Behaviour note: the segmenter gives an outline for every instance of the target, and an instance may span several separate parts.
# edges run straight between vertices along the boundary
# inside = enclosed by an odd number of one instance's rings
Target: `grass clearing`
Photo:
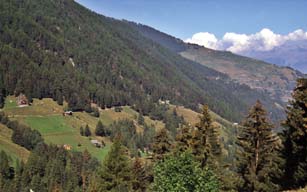
[[[53,115],[55,116],[41,116],[43,117],[37,116],[29,116],[25,118],[25,122],[32,128],[38,130],[41,134],[45,136],[50,134],[50,135],[54,134],[65,133],[69,133],[67,134],[74,132],[74,131],[71,127],[66,125],[65,121],[63,116],[57,115]]]
[[[9,109],[19,107],[17,105],[16,98],[13,96],[8,96],[5,101],[4,109]]]
[[[71,116],[63,116],[63,112],[66,104],[62,106],[58,105],[56,102],[49,98],[41,99],[43,100],[34,99],[31,106],[23,107],[18,107],[16,103],[16,99],[13,95],[6,98],[6,106],[3,111],[12,119],[18,120],[21,123],[28,125],[33,129],[38,130],[42,135],[46,143],[58,145],[69,145],[72,147],[72,151],[81,151],[88,150],[92,155],[100,160],[103,160],[109,150],[112,143],[110,142],[108,138],[103,138],[94,136],[95,128],[100,119],[104,125],[108,126],[115,121],[126,119],[132,120],[135,122],[138,131],[142,131],[143,128],[137,124],[138,113],[128,106],[122,106],[123,110],[120,112],[115,112],[114,108],[102,110],[101,109],[99,118],[93,116],[85,112],[76,112]],[[159,129],[165,126],[163,122],[159,121],[155,121],[146,116],[144,116],[145,122],[149,125],[153,125],[158,129]],[[85,127],[87,125],[89,126],[92,133],[92,137],[84,137],[80,135],[80,128],[81,126]],[[89,142],[92,139],[103,140],[107,145],[103,148],[97,148]],[[19,153],[8,152],[13,155]],[[2,136],[4,137],[10,139],[10,136]],[[1,138],[2,144],[5,140]],[[25,160],[27,157],[25,154],[24,156]]]
[[[69,116],[55,115],[53,116],[43,116],[45,117],[30,116],[25,118],[25,123],[29,125],[32,128],[37,130],[41,133],[44,138],[46,143],[60,145],[66,144],[71,146],[73,151],[81,151],[87,150],[94,156],[100,160],[104,160],[103,159],[108,150],[108,145],[104,148],[97,148],[90,143],[90,139],[95,137],[85,137],[81,136],[79,132],[79,128],[70,126],[69,122],[77,118],[73,116]]]
[[[220,136],[226,141],[230,139],[233,140],[235,135],[231,132],[235,130],[234,129],[233,123],[230,122],[224,119],[215,113],[211,111],[210,110],[210,114],[214,122],[213,123],[214,126],[220,127],[219,132],[220,132]],[[177,106],[171,105],[171,110],[176,109],[177,114],[183,116],[184,120],[192,125],[195,125],[198,121],[199,123],[199,117],[201,114],[194,111],[190,109],[188,109],[182,106]]]
[[[114,108],[102,110],[100,113],[100,118],[102,122],[106,125],[110,125],[112,122],[117,121],[122,119],[126,119],[135,120],[137,116],[138,113],[127,106],[122,106],[123,110],[120,112],[115,112]]]
[[[6,114],[10,116],[28,116],[30,115],[35,116],[35,115],[39,116],[54,115],[59,114],[57,115],[62,114],[63,110],[63,106],[57,105],[57,103],[50,98],[45,98],[47,99],[38,100],[40,99],[34,99],[32,104],[31,106],[21,107],[17,107],[19,106],[8,108],[4,108]],[[7,103],[10,99],[12,96],[7,97],[5,104],[6,103]]]

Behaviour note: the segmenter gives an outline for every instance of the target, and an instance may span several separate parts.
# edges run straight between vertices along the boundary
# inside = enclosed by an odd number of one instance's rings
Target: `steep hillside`
[[[92,12],[73,1],[69,0],[52,1],[47,0],[19,1],[0,1],[0,9],[4,11],[0,13],[0,53],[0,107],[5,96],[11,94],[25,93],[29,99],[50,97],[62,104],[64,98],[68,103],[68,107],[75,111],[83,110],[91,111],[90,102],[97,103],[101,108],[122,105],[129,105],[147,115],[158,106],[156,104],[159,99],[168,100],[175,104],[180,104],[196,110],[199,103],[208,103],[211,109],[220,115],[230,120],[239,121],[250,104],[254,103],[256,99],[260,99],[270,106],[271,111],[276,117],[280,117],[280,110],[274,107],[274,102],[264,93],[254,91],[247,87],[232,82],[226,75],[184,58],[155,42],[145,37],[128,23],[105,17]]]
[[[291,96],[291,92],[294,88],[296,79],[303,76],[301,73],[290,68],[284,67],[279,67],[275,65],[269,64],[262,61],[236,55],[229,52],[224,52],[207,49],[196,45],[188,45],[188,49],[180,53],[184,57],[185,57],[221,72],[227,74],[238,83],[245,84],[249,86],[254,89],[263,90],[269,92],[273,98],[280,99],[285,102],[289,100]]]
[[[253,89],[262,90],[267,91],[271,96],[273,98],[287,102],[290,97],[291,92],[294,87],[296,79],[303,76],[303,74],[297,71],[287,67],[281,67],[267,63],[262,61],[249,58],[233,54],[229,52],[221,51],[217,51],[200,46],[191,44],[187,44],[180,40],[144,25],[129,23],[147,37],[176,52],[186,58],[199,63],[228,75],[232,79],[236,82],[247,85]]]
[[[28,150],[14,143],[13,142],[11,139],[12,134],[12,130],[8,128],[4,125],[0,123],[0,151],[2,151],[2,150],[8,154],[13,158],[13,162],[16,163],[16,159],[25,161],[23,162],[27,161],[27,159],[30,153]]]

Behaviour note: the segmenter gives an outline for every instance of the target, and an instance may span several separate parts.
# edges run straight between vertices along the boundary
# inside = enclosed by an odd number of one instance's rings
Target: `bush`
[[[219,191],[219,183],[217,178],[209,168],[201,169],[199,163],[194,161],[192,154],[188,152],[174,156],[170,156],[163,160],[165,161],[160,161],[155,165],[154,170],[154,176],[153,191],[166,192],[178,191],[197,192],[206,191],[215,192]]]

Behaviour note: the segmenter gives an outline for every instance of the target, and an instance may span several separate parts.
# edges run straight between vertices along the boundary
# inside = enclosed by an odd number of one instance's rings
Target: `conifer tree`
[[[84,130],[84,129],[81,125],[80,130],[80,135],[83,136],[85,135]]]
[[[14,175],[14,179],[12,187],[12,191],[14,192],[18,192],[21,191],[21,178],[24,168],[24,164],[22,160],[21,162],[17,160],[16,163],[16,167]]]
[[[210,130],[209,128],[208,138],[209,136],[209,142],[211,146],[211,152],[214,157],[217,157],[221,155],[222,153],[222,148],[219,136],[219,132],[218,132],[219,127],[217,125],[212,125]]]
[[[238,191],[278,191],[278,185],[274,181],[274,175],[278,173],[278,170],[275,169],[278,160],[277,151],[279,147],[278,138],[272,131],[273,126],[267,118],[267,114],[260,101],[257,101],[255,105],[251,108],[248,115],[243,123],[242,130],[238,137],[238,141],[237,143],[241,150],[238,154],[237,158],[238,164],[237,170],[240,177],[240,181],[238,183]]]
[[[34,175],[32,179],[31,178],[30,189],[33,191],[45,191],[47,190],[43,188],[45,187],[42,185],[42,180],[40,176],[38,175]]]
[[[63,95],[61,91],[57,90],[55,96],[56,94],[56,100],[58,105],[63,105],[63,99],[64,101],[63,96]]]
[[[184,125],[178,133],[177,133],[175,141],[176,141],[175,146],[175,150],[176,154],[178,151],[179,153],[187,151],[191,146],[192,132],[191,134],[192,128],[190,125]]]
[[[153,154],[154,160],[162,160],[166,154],[170,152],[171,150],[171,139],[166,129],[161,129],[161,130],[157,132],[154,138],[153,145],[152,143]]]
[[[148,187],[149,183],[147,172],[147,171],[144,164],[141,160],[140,158],[136,158],[133,164],[132,171],[133,176],[132,187],[133,191],[144,192],[145,192],[147,187]]]
[[[299,79],[292,95],[294,100],[291,100],[286,112],[287,116],[286,120],[283,125],[284,125],[285,129],[281,135],[283,144],[282,156],[285,160],[284,175],[282,179],[282,184],[285,189],[294,188],[305,187],[307,184],[307,120],[307,79]]]
[[[4,87],[3,78],[4,77],[0,77],[0,109],[4,107],[5,96],[6,96]],[[0,72],[1,74],[1,70]]]
[[[106,158],[103,163],[102,168],[98,173],[99,178],[100,182],[99,190],[97,191],[114,191],[118,192],[125,191],[130,191],[132,187],[131,181],[132,179],[131,166],[130,161],[128,157],[124,148],[121,143],[120,138],[117,137],[114,142]]]
[[[4,190],[3,191],[7,189],[9,184],[10,184],[9,181],[13,178],[14,174],[11,167],[10,167],[9,163],[10,157],[3,151],[1,151],[0,154],[0,190]]]
[[[95,133],[97,136],[106,136],[106,133],[105,128],[101,121],[99,120],[96,126]]]
[[[88,125],[87,124],[84,130],[84,136],[88,137],[91,136],[91,133],[90,129]]]
[[[211,128],[212,130],[212,121],[211,117],[209,113],[209,109],[207,105],[204,105],[202,110],[202,114],[200,117],[200,119],[195,128],[193,131],[191,143],[192,150],[192,154],[195,156],[196,160],[200,162],[202,168],[205,167],[207,161],[210,155],[211,147],[209,141],[209,133]]]
[[[142,113],[140,112],[138,116],[138,117],[137,121],[138,119],[138,124],[141,125],[145,125],[145,121]]]

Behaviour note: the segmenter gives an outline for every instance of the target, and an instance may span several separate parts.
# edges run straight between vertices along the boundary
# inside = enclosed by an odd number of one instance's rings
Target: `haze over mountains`
[[[252,51],[241,54],[251,57],[256,58],[275,64],[282,66],[288,66],[298,70],[304,73],[307,73],[307,40],[303,41],[291,42],[286,43],[269,51]]]
[[[194,34],[191,38],[186,39],[186,42],[193,43],[217,50],[223,50],[230,51],[237,54],[259,59],[264,61],[282,66],[288,66],[301,71],[306,74],[307,70],[307,33],[301,29],[296,30],[290,33],[284,35],[275,33],[269,29],[265,28],[260,31],[254,34],[246,35],[248,34],[240,34],[231,32],[227,32],[220,40],[213,34],[206,32],[202,32]]]

